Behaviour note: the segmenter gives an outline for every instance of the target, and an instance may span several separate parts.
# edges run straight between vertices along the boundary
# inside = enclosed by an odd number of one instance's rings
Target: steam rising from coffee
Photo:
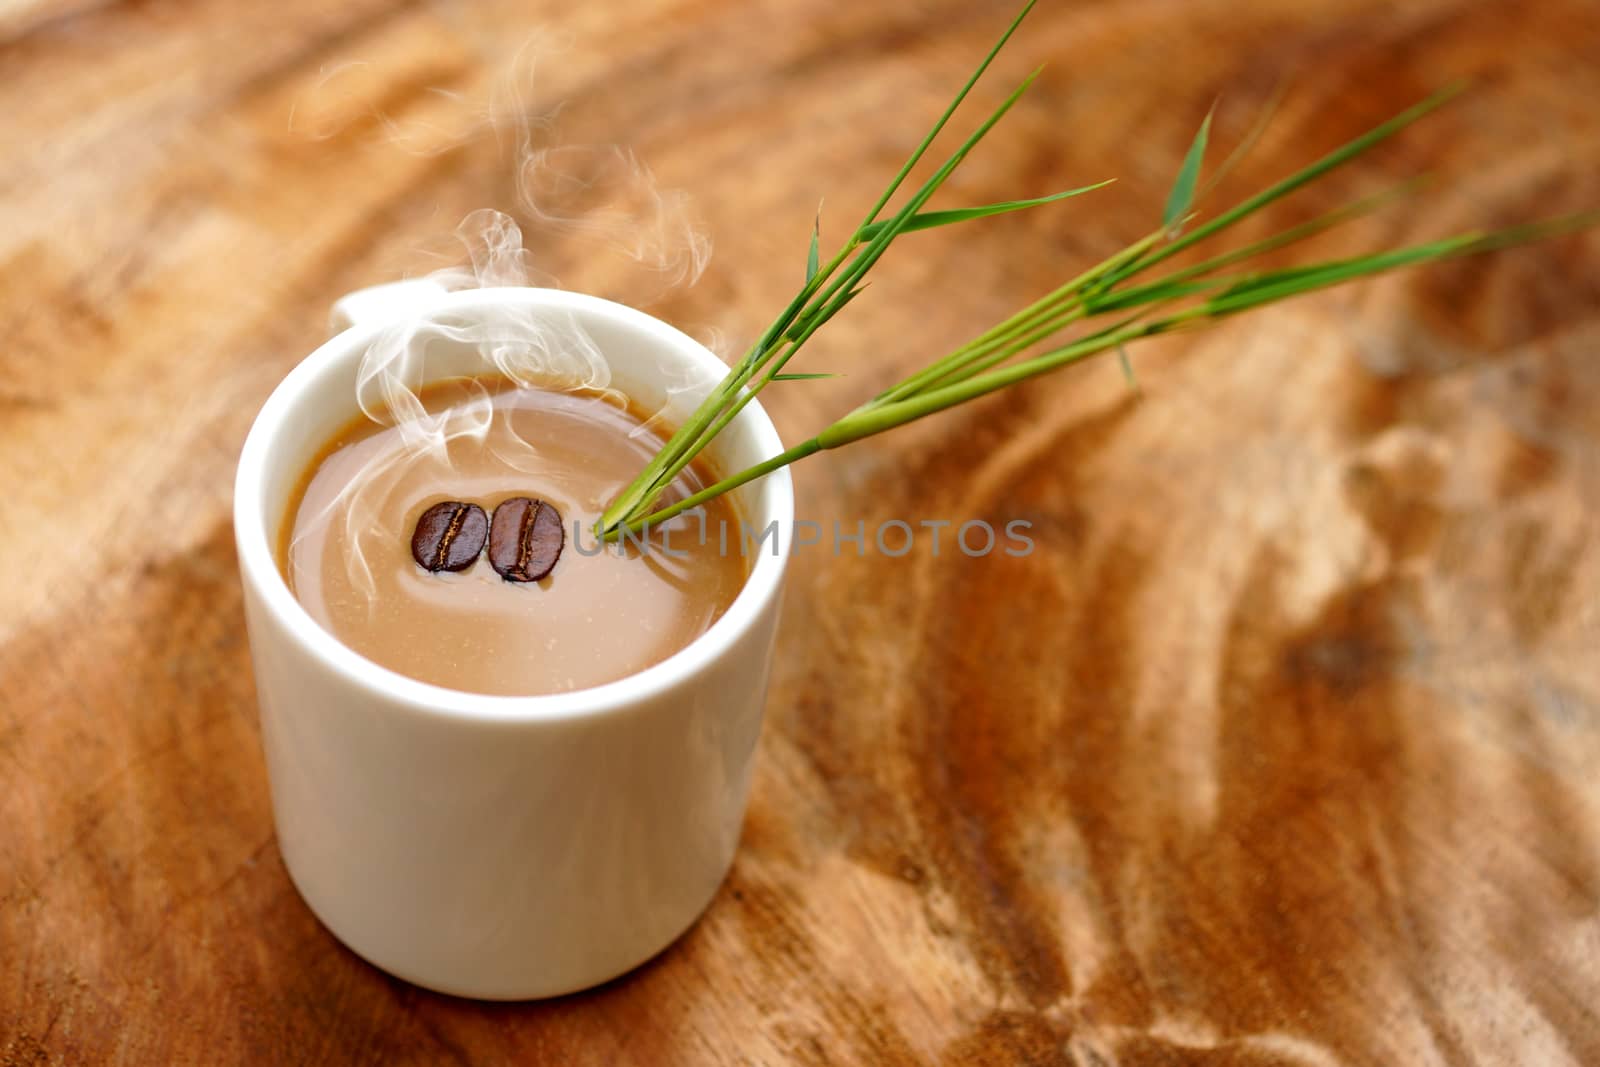
[[[371,601],[376,591],[366,546],[376,538],[399,539],[409,532],[386,528],[382,506],[401,480],[424,464],[446,485],[453,470],[451,447],[487,448],[510,468],[559,484],[562,473],[541,459],[539,445],[520,436],[490,389],[470,376],[499,377],[517,385],[611,393],[611,374],[605,355],[571,317],[543,310],[537,313],[501,305],[470,318],[421,314],[384,329],[369,345],[358,370],[355,402],[366,418],[397,431],[404,447],[370,457],[319,515],[302,518],[289,552],[294,553],[308,531],[341,521],[350,583]],[[533,105],[536,68],[547,50],[532,42],[520,51],[480,120],[469,124],[470,134],[422,150],[428,152],[459,151],[491,134],[510,159],[517,211],[539,237],[574,242],[587,253],[598,249],[629,260],[631,280],[646,283],[617,298],[643,305],[697,281],[710,257],[710,244],[683,193],[664,189],[631,149],[616,144],[561,144],[556,133],[556,109],[540,110]],[[426,279],[448,290],[556,284],[536,266],[516,216],[487,207],[468,214],[455,231],[465,253],[463,262],[430,273]],[[461,380],[467,399],[430,413],[418,392],[442,375]],[[406,153],[420,150],[402,125],[376,113],[391,146]],[[342,72],[359,71],[361,64],[347,64],[325,78],[318,91],[337,92]],[[339,130],[322,127],[308,131],[315,138],[333,137]],[[349,114],[349,107],[320,109]],[[463,360],[463,348],[478,356]]]

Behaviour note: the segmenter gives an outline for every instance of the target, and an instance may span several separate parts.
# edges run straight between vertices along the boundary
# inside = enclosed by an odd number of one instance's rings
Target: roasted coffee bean
[[[489,526],[488,518],[482,508],[474,504],[446,500],[429,508],[419,518],[411,541],[412,555],[418,565],[431,572],[464,570],[471,566],[483,549]]]
[[[564,529],[560,513],[549,503],[525,497],[517,497],[504,501],[495,508],[490,528],[488,556],[491,564],[504,580],[525,583],[539,580],[548,575],[557,562],[564,546]]]

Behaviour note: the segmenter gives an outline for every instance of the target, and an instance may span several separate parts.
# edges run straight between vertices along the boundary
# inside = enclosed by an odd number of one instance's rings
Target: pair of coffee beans
[[[448,500],[431,506],[419,517],[411,542],[412,555],[417,564],[431,573],[464,571],[473,564],[487,545],[490,564],[504,580],[521,583],[537,581],[550,573],[564,548],[564,529],[560,512],[550,503],[526,497],[515,497],[498,504],[491,518],[476,504]]]

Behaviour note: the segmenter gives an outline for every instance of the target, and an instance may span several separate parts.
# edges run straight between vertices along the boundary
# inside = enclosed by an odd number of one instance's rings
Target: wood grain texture
[[[328,302],[343,290],[454,262],[453,227],[475,207],[515,208],[515,167],[488,124],[508,70],[537,58],[526,109],[564,108],[541,136],[553,143],[630,145],[666,189],[684,190],[717,249],[699,284],[683,290],[612,239],[529,222],[533,265],[567,286],[633,301],[701,336],[745,341],[797,283],[818,197],[833,237],[864,206],[1008,14],[1009,4],[653,1],[628,4],[13,0],[0,11],[0,1010],[0,1064],[438,1063],[1271,1065],[1600,1064],[1600,240],[1584,237],[1326,295],[1137,353],[1138,397],[1111,364],[1080,369],[799,467],[801,512],[822,521],[1028,519],[1038,548],[1029,558],[813,553],[797,558],[745,838],[732,875],[701,923],[659,959],[610,987],[549,1003],[490,1007],[422,993],[363,965],[320,928],[290,887],[273,840],[228,518],[232,465],[255,408],[320,334]],[[1363,166],[1283,207],[1283,222],[1421,169],[1449,176],[1424,198],[1329,241],[1340,250],[1600,204],[1600,12],[1591,0],[1046,1],[1000,67],[1049,71],[950,189],[949,203],[1011,197],[1117,176],[1114,188],[1033,214],[908,239],[867,296],[827,332],[807,365],[848,374],[775,391],[768,409],[791,440],[1151,225],[1194,124],[1218,93],[1217,144],[1236,142],[1281,80],[1291,87],[1276,124],[1224,197],[1280,174],[1457,76],[1476,91]]]

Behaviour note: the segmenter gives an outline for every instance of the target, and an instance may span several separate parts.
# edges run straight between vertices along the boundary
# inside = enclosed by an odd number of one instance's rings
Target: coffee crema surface
[[[648,547],[599,550],[592,529],[602,510],[658,450],[664,437],[613,393],[563,392],[516,385],[504,379],[459,379],[431,385],[420,392],[412,417],[390,426],[361,416],[319,451],[289,505],[278,560],[294,596],[321,625],[358,654],[410,678],[461,691],[495,695],[535,695],[571,691],[621,679],[663,661],[706,631],[735,599],[748,574],[735,507],[726,495],[704,504],[704,525],[690,514],[653,533]],[[492,514],[499,503],[521,496],[550,502],[562,515],[567,544],[551,574],[533,582],[504,581],[482,554],[461,571],[428,572],[413,559],[412,538],[420,517],[442,501],[466,501]],[[708,484],[706,472],[690,467],[678,481],[669,500]]]

